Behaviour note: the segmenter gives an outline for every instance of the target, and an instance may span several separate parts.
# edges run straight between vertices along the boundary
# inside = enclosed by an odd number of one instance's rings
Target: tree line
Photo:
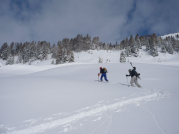
[[[7,61],[6,64],[9,65],[23,63],[23,64],[27,63],[32,64],[30,63],[36,60],[47,60],[49,57],[55,60],[54,64],[61,64],[75,61],[73,52],[76,52],[87,51],[91,49],[94,50],[119,50],[124,50],[125,53],[123,54],[127,57],[132,56],[138,56],[139,49],[141,49],[143,45],[144,46],[146,47],[146,51],[149,51],[152,56],[158,56],[158,48],[161,48],[161,52],[166,53],[167,51],[170,55],[174,53],[174,51],[179,52],[179,36],[177,33],[176,37],[169,36],[164,39],[163,39],[155,34],[151,35],[143,36],[138,37],[140,36],[138,34],[134,37],[131,35],[129,39],[127,38],[121,41],[119,45],[118,43],[114,44],[110,43],[108,44],[101,42],[100,41],[99,37],[94,37],[92,40],[91,37],[87,34],[84,38],[82,34],[78,34],[76,38],[68,39],[70,38],[65,38],[61,41],[60,41],[56,44],[51,45],[50,42],[43,41],[33,42],[35,41],[22,43],[14,42],[16,43],[13,42],[9,45],[6,43],[3,44],[0,50],[0,58]]]
[[[146,51],[149,51],[150,54],[155,57],[156,56],[158,56],[158,48],[161,48],[160,52],[164,53],[169,52],[167,53],[172,54],[175,52],[173,51],[179,52],[179,36],[177,33],[176,37],[170,36],[167,37],[163,39],[155,34],[146,36],[140,36],[140,38],[138,34],[135,37],[135,39],[131,34],[130,39],[127,38],[123,40],[122,41],[120,45],[120,49],[125,49],[125,52],[127,57],[133,55],[137,57],[138,55],[139,49],[141,49],[143,45],[144,46],[146,47]]]

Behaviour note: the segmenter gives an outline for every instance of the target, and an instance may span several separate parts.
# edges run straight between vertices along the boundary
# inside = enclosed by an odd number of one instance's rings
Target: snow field
[[[117,133],[128,134],[132,133],[135,134],[141,133],[150,134],[166,134],[170,133],[174,134],[178,134],[179,114],[178,96],[179,94],[178,86],[179,88],[178,78],[179,78],[177,58],[170,57],[165,65],[156,61],[158,59],[148,57],[148,56],[140,58],[131,57],[130,59],[141,75],[142,80],[139,80],[139,84],[144,88],[141,89],[136,87],[132,88],[127,86],[127,82],[126,75],[131,67],[129,63],[118,63],[120,53],[112,50],[110,54],[105,51],[94,51],[92,55],[84,52],[75,54],[76,62],[71,64],[55,65],[51,65],[51,60],[38,63],[39,64],[33,63],[31,66],[27,65],[22,65],[2,66],[0,69],[0,104],[1,108],[0,115],[0,133],[15,134],[25,134],[40,133],[47,134],[51,133],[56,134],[62,133],[75,134],[119,134]],[[98,82],[99,66],[106,67],[109,73],[107,75],[109,83],[102,82]],[[112,63],[97,64],[98,60],[98,55],[105,59],[110,59]],[[127,81],[131,81],[129,77]]]

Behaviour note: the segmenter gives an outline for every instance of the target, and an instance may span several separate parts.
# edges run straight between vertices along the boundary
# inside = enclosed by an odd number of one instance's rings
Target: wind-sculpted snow
[[[114,113],[119,111],[117,110],[128,105],[132,105],[148,101],[157,100],[164,97],[168,96],[168,94],[164,92],[158,92],[156,91],[150,94],[146,92],[144,93],[148,95],[145,95],[141,96],[123,100],[107,105],[101,104],[101,102],[99,103],[98,104],[96,108],[92,107],[93,108],[86,107],[88,108],[83,108],[82,110],[78,110],[78,113],[72,115],[67,117],[54,120],[53,119],[52,117],[44,120],[49,120],[49,122],[44,123],[36,125],[30,126],[21,130],[20,128],[18,131],[18,129],[14,127],[13,130],[8,130],[10,131],[6,133],[8,134],[31,134],[43,132],[49,130],[54,129],[57,127],[64,127],[63,125],[67,124],[62,132],[66,132],[71,128],[67,126],[71,126],[74,122],[80,122],[81,119],[87,118],[93,116],[99,116],[97,120],[93,120],[96,121],[101,119],[101,117],[100,116],[104,114],[104,113],[108,111],[112,111]],[[35,123],[34,119],[29,122]],[[25,122],[27,122],[26,120]],[[75,129],[77,129],[76,127]]]

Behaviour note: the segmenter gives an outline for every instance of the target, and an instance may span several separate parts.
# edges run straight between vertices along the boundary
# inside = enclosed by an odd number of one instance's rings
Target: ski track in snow
[[[164,131],[159,123],[156,118],[154,114],[148,109],[144,106],[142,105],[143,110],[144,109],[151,115],[155,122],[157,126],[161,131],[163,134],[166,134],[166,132]]]
[[[92,134],[105,123],[110,117],[108,117],[105,121],[101,123],[98,127],[93,130],[90,134]]]
[[[140,96],[134,98],[123,100],[121,100],[115,103],[108,105],[103,105],[88,111],[80,111],[79,109],[80,112],[71,116],[65,118],[54,120],[49,120],[49,122],[43,123],[35,126],[31,126],[32,124],[27,128],[20,130],[16,130],[14,129],[6,133],[9,134],[27,134],[38,133],[53,129],[57,127],[71,123],[72,123],[81,119],[93,116],[95,116],[108,111],[111,110],[112,110],[113,113],[116,109],[119,109],[124,106],[138,103],[142,101],[146,101],[157,100],[160,98],[164,98],[167,94],[163,93],[162,95],[160,92],[155,91],[146,95]],[[107,134],[112,122],[112,117],[114,114],[114,113],[110,116],[103,122],[97,128],[91,132],[91,134],[93,133],[109,119],[110,119],[110,122],[108,127],[105,133]],[[156,123],[162,131],[165,134],[166,134],[160,126],[155,117],[151,112],[146,109],[154,118]]]
[[[110,121],[109,125],[105,134],[107,134],[109,130],[113,120],[113,118],[114,112],[110,118]]]

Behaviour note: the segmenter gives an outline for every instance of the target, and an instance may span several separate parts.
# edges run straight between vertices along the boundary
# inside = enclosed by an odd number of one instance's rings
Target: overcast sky
[[[158,35],[162,35],[166,34],[179,32],[179,0],[0,0],[0,46],[6,41],[9,45],[11,42],[40,41],[44,41],[51,42],[51,44],[56,43],[64,38],[73,38],[77,36],[77,34],[81,34],[85,37],[88,33],[92,38],[98,36],[102,42],[109,43],[114,43],[117,41],[119,44],[121,40],[136,34],[143,35],[156,33]]]

